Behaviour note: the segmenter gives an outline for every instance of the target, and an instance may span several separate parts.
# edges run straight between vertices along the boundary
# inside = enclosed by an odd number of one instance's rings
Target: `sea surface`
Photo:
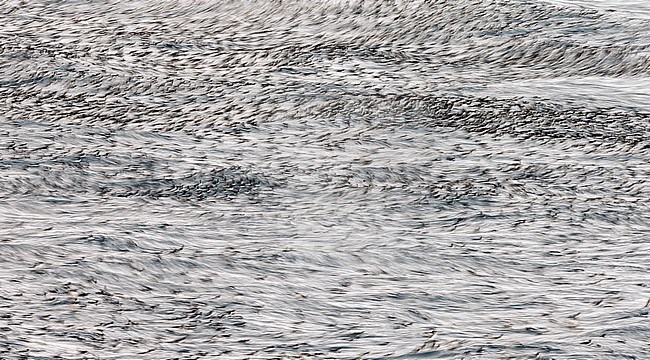
[[[222,1],[0,1],[0,359],[650,359],[650,1],[433,0],[429,1],[226,0]]]

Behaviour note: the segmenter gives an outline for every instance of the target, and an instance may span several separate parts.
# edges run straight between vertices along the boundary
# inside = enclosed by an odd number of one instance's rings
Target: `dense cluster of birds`
[[[552,1],[515,0],[277,1],[70,1],[0,1],[0,302],[0,351],[16,358],[184,358],[462,358],[638,357],[648,353],[648,226],[650,219],[650,104],[592,105],[587,87],[576,89],[570,102],[546,94],[488,93],[487,88],[514,81],[617,78],[632,82],[646,79],[650,71],[650,19],[594,9],[551,5]]]

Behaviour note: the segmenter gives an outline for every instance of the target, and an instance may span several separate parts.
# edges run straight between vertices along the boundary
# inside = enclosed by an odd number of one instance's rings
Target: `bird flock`
[[[482,359],[641,358],[648,353],[650,180],[650,106],[647,95],[635,90],[648,81],[650,66],[650,19],[623,11],[549,1],[518,0],[286,1],[279,0],[175,1],[36,1],[0,1],[0,316],[0,353],[16,359],[159,358],[342,359],[415,358]],[[598,90],[612,80],[626,85],[623,93]]]

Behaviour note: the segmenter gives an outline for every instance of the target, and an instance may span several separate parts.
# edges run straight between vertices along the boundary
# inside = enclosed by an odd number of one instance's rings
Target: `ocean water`
[[[650,353],[650,6],[642,1],[437,0],[433,1],[279,1],[72,1],[0,1],[0,359],[645,359]]]

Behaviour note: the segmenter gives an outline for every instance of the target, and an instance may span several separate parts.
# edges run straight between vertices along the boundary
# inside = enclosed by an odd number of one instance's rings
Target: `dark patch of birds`
[[[208,198],[231,198],[240,194],[244,194],[252,197],[259,193],[259,189],[264,185],[271,186],[269,182],[253,174],[247,174],[238,169],[216,169],[209,172],[193,174],[180,179],[149,179],[141,181],[131,181],[116,186],[112,184],[108,186],[102,186],[100,192],[104,194],[122,197],[144,196],[153,198],[172,197],[181,200],[199,201]]]

